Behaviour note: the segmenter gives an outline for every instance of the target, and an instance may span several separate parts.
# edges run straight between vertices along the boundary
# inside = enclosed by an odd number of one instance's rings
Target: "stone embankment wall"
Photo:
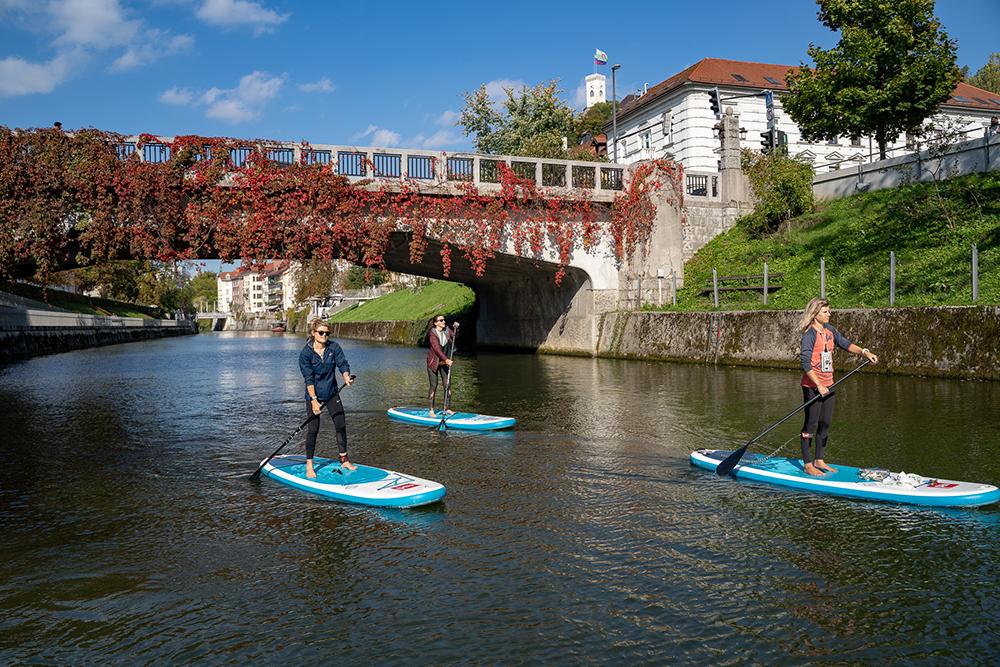
[[[336,322],[331,324],[332,338],[357,339],[404,345],[427,346],[428,320],[421,319],[413,321],[377,321],[355,322]],[[455,320],[460,324],[458,343],[459,350],[470,350],[476,346],[475,331],[475,322],[470,315],[461,315],[452,320],[449,315],[448,326]]]
[[[597,356],[776,367],[798,368],[800,336],[796,327],[800,313],[795,311],[741,311],[708,313],[614,312],[602,315]],[[1000,306],[979,306],[975,307],[938,307],[834,310],[832,322],[849,340],[871,349],[879,356],[879,364],[871,371],[901,374],[1000,380]],[[837,368],[847,369],[856,357],[838,351]]]
[[[16,313],[7,311],[0,319],[0,363],[42,355],[93,347],[173,336],[196,334],[198,330],[195,321],[160,321],[131,318],[102,317],[38,311],[20,311]],[[48,324],[28,325],[25,314],[32,312],[44,313],[33,318],[48,320]],[[57,319],[78,320],[77,324],[61,323]]]

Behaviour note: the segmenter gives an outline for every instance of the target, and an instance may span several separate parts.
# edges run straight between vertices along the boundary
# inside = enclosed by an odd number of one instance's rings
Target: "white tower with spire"
[[[585,80],[586,84],[586,108],[589,108],[598,103],[606,102],[606,94],[605,89],[606,77],[602,74],[594,73],[587,76]]]

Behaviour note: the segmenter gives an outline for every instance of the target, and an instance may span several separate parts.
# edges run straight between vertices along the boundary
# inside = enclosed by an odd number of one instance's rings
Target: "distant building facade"
[[[722,99],[722,109],[732,107],[746,133],[740,147],[760,151],[762,133],[767,131],[766,109],[763,91],[772,90],[778,130],[786,133],[788,154],[811,164],[816,171],[837,170],[878,157],[878,147],[870,137],[839,137],[834,141],[815,143],[803,141],[798,125],[782,110],[781,97],[789,91],[785,82],[787,71],[800,69],[792,66],[706,58],[639,94],[628,95],[621,101],[617,121],[617,162],[625,164],[656,158],[668,158],[682,163],[687,171],[719,172],[720,144],[715,127],[718,121],[710,106],[710,93],[717,88]],[[981,137],[992,117],[1000,114],[1000,95],[963,83],[958,84],[951,98],[941,105],[939,115],[970,132],[969,138]],[[916,150],[914,139],[901,136],[888,150],[890,156]],[[610,124],[604,128],[608,135],[607,155],[614,155]]]

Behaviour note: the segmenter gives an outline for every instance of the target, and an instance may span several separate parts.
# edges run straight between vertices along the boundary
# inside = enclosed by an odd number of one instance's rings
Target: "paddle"
[[[314,419],[320,416],[314,413],[298,427],[281,445],[270,454],[267,458],[249,478],[250,482],[258,479],[264,466],[275,456],[304,428]],[[320,414],[322,414],[322,410],[325,406],[329,399],[323,401],[320,406]],[[346,382],[338,387],[338,393],[347,386]],[[350,375],[352,382],[356,377],[356,375]]]
[[[453,368],[453,364],[448,366],[448,371],[445,379],[443,416],[440,422],[435,428],[440,431],[446,430],[446,413],[450,404],[450,384]],[[454,353],[457,345],[457,340],[458,328],[455,327],[450,351],[448,356],[449,360],[453,360]]]
[[[728,475],[739,462],[750,445],[793,416],[794,415],[823,396],[818,395],[803,403],[784,417],[745,443],[740,449],[735,451],[731,454],[718,465],[716,469],[716,474],[720,476]],[[870,359],[866,359],[865,361],[842,377],[830,387],[831,390],[863,367],[870,363]]]

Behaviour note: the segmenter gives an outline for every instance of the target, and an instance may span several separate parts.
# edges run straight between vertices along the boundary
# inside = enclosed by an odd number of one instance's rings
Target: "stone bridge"
[[[669,288],[672,274],[679,285],[683,282],[684,243],[681,211],[662,194],[655,196],[657,211],[653,234],[636,256],[619,265],[608,243],[586,250],[574,249],[560,285],[554,280],[559,269],[558,251],[549,238],[541,251],[528,257],[517,255],[512,239],[505,239],[505,249],[491,258],[485,275],[478,277],[461,252],[454,249],[448,279],[465,283],[475,291],[478,304],[477,341],[483,345],[591,355],[597,351],[600,314],[656,300],[651,297]],[[396,186],[432,196],[460,196],[471,183],[480,192],[488,194],[501,191],[499,163],[503,163],[519,177],[533,180],[542,192],[593,201],[600,223],[609,221],[611,206],[636,168],[607,163],[449,152],[315,144],[304,145],[278,144],[230,150],[230,163],[240,167],[254,150],[264,151],[267,158],[278,165],[319,164],[352,181],[368,183],[366,187],[392,190]],[[440,255],[441,243],[431,237],[421,262],[409,260],[409,230],[401,229],[393,234],[384,260],[386,269],[432,278],[444,278]],[[140,143],[135,136],[117,147],[122,158],[137,152],[145,162],[168,162],[172,138]]]

